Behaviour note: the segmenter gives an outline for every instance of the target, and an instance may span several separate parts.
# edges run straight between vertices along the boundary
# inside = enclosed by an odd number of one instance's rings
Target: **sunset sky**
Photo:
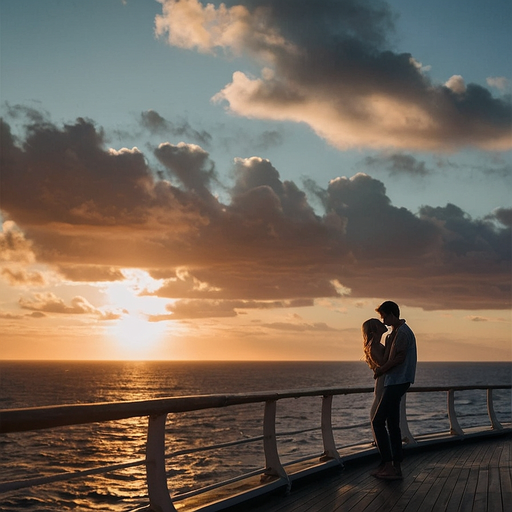
[[[398,302],[418,341],[420,361],[512,361],[511,291],[512,211],[512,3],[508,0],[430,0],[424,3],[407,0],[236,0],[223,3],[194,0],[0,0],[1,83],[0,266],[0,359],[98,359],[355,360],[361,359],[361,325],[384,299]]]

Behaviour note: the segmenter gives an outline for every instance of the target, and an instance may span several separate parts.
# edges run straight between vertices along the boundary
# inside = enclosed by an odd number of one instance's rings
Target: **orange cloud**
[[[44,277],[40,272],[31,272],[24,269],[15,269],[7,267],[1,270],[0,274],[13,286],[27,285],[36,286],[42,286],[47,283]]]
[[[7,221],[3,223],[2,230],[0,233],[0,261],[7,262],[13,262],[29,264],[35,262],[35,256],[32,250],[32,243],[26,239],[23,233],[21,232],[13,221]]]
[[[48,313],[72,315],[81,315],[86,314],[96,316],[103,320],[119,319],[122,314],[109,311],[105,312],[95,308],[85,297],[77,296],[72,299],[70,305],[65,304],[65,302],[54,294],[50,292],[45,293],[35,293],[32,299],[24,298],[19,298],[19,304],[21,308],[33,311],[39,313]]]
[[[163,282],[159,288],[144,293],[177,300],[204,300],[203,309],[211,315],[232,315],[238,308],[228,301],[303,301],[308,304],[320,298],[392,296],[395,300],[426,309],[507,309],[510,305],[510,209],[500,208],[484,219],[472,219],[454,204],[443,207],[423,206],[417,214],[392,205],[383,183],[364,174],[333,179],[325,189],[309,182],[307,191],[282,178],[270,161],[259,157],[234,160],[232,187],[220,184],[229,194],[229,199],[221,202],[211,188],[219,183],[214,164],[205,150],[194,144],[162,144],[153,151],[164,170],[153,170],[139,149],[111,151],[92,122],[79,119],[74,125],[56,126],[48,122],[29,124],[25,141],[15,142],[8,125],[3,122],[2,186],[5,193],[1,210],[8,223],[1,239],[3,251],[12,260],[36,256],[39,263],[56,266],[66,278],[77,281],[114,281],[123,279],[122,268],[141,268]],[[76,300],[70,307],[55,297],[41,296],[34,300],[25,299],[20,303],[26,310],[97,313],[92,306]],[[200,315],[197,303],[178,303],[172,314]],[[323,204],[323,212],[314,210],[307,199],[312,193]],[[20,231],[12,230],[15,221]]]
[[[314,301],[301,299],[296,300],[284,301],[223,300],[200,299],[202,300],[180,300],[166,307],[170,314],[156,315],[150,315],[149,320],[153,322],[168,320],[188,319],[197,318],[212,318],[233,317],[238,316],[243,310],[263,310],[312,306]]]
[[[68,266],[64,265],[59,267],[60,273],[67,279],[71,281],[82,282],[106,282],[121,281],[125,279],[125,277],[119,269],[107,266],[83,265],[74,265]]]

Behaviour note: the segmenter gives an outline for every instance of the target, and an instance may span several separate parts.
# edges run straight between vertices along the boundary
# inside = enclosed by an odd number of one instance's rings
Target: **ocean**
[[[2,361],[0,365],[0,409],[54,405],[138,400],[187,395],[299,389],[315,387],[373,387],[372,373],[363,362],[27,362]],[[147,432],[147,417],[100,424],[96,423],[0,436],[0,481],[33,478],[69,470],[74,471],[143,458]],[[106,474],[14,491],[0,495],[0,510],[7,512],[23,509],[34,512],[73,510],[129,511],[147,502],[144,466],[138,466]],[[166,431],[166,451],[172,453],[188,448],[237,440],[261,435],[264,404],[251,404],[168,416]],[[264,467],[262,442],[223,449],[172,457],[167,461],[169,490],[174,495],[249,471]],[[278,401],[276,431],[293,433],[279,441],[281,460],[285,463],[323,450],[320,431],[298,434],[293,432],[320,424],[320,397]],[[490,384],[511,384],[512,366],[508,363],[423,363],[419,362],[415,386],[452,386]],[[337,396],[333,402],[333,422],[337,446],[371,442],[368,416],[372,394]],[[409,426],[413,435],[449,430],[446,408],[446,393],[409,393],[407,398]],[[485,390],[457,392],[455,404],[461,428],[488,424]],[[494,392],[496,414],[501,422],[511,422],[511,392],[507,390]],[[352,424],[358,428],[347,429]]]

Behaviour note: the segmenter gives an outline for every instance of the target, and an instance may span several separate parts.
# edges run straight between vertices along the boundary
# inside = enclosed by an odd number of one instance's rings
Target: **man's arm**
[[[405,361],[407,352],[407,340],[403,337],[397,335],[392,345],[387,362],[380,366],[374,370],[374,377],[376,378],[384,374],[396,366],[400,365]]]

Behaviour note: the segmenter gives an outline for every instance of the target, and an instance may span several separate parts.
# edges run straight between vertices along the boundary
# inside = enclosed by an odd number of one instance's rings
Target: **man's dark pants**
[[[385,385],[382,397],[375,413],[372,419],[372,427],[375,441],[383,462],[401,462],[403,459],[402,441],[400,427],[400,402],[402,397],[410,386],[410,383],[386,386]]]

